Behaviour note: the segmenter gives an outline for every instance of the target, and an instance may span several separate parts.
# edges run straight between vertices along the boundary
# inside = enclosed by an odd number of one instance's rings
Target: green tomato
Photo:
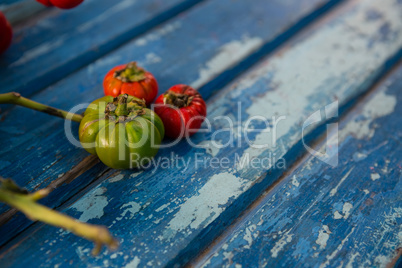
[[[159,117],[152,111],[146,108],[144,101],[126,94],[123,94],[114,99],[112,96],[106,96],[96,100],[89,105],[85,112],[79,128],[79,138],[82,146],[90,153],[98,156],[103,163],[112,168],[119,169],[137,168],[138,166],[147,164],[157,153],[165,132],[163,123]]]

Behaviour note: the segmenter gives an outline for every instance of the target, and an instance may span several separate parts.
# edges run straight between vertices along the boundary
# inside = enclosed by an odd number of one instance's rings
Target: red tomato
[[[119,96],[121,94],[127,94],[144,100],[148,106],[155,98],[157,94],[158,90],[158,85],[156,80],[153,75],[142,68],[137,66],[136,62],[132,62],[126,65],[120,65],[110,70],[105,77],[103,83],[104,91],[105,95],[109,95],[115,97]]]
[[[13,32],[12,34],[12,29],[9,23],[6,18],[3,14],[4,13],[0,12],[0,54],[4,52],[9,46],[11,43]]]
[[[73,8],[77,6],[83,2],[83,0],[36,0],[36,1],[45,5],[46,6],[52,6],[52,5],[62,9],[69,9]]]
[[[187,85],[180,84],[172,87],[165,93],[158,97],[155,103],[155,111],[163,121],[165,128],[165,135],[171,138],[177,138],[185,136],[190,136],[196,133],[205,119],[207,112],[206,104],[199,93],[194,89]]]

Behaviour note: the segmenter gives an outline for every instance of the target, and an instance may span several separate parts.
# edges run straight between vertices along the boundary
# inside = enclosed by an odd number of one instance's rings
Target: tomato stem
[[[13,104],[18,105],[35,110],[66,119],[77,122],[81,122],[83,116],[58,109],[39,103],[23,97],[19,93],[13,92],[8,93],[0,94],[0,104]]]
[[[176,93],[172,91],[166,91],[168,92],[164,94],[164,103],[167,104],[172,105],[179,108],[186,107],[190,105],[193,99],[193,96],[188,96],[190,95],[184,94]]]
[[[115,120],[117,116],[118,120],[115,122],[126,122],[127,120],[131,121],[136,117],[140,115],[145,114],[145,101],[138,99],[133,99],[128,103],[129,98],[128,94],[122,94],[112,100],[114,101],[107,104],[105,110],[106,118]]]
[[[128,95],[126,94],[122,94],[117,97],[117,106],[115,112],[116,115],[119,116],[126,116],[130,113],[129,112],[127,108],[127,101]]]
[[[138,67],[136,62],[131,62],[126,65],[126,67],[120,70],[115,71],[114,76],[116,78],[122,81],[123,82],[138,82],[146,79],[146,73],[144,69],[139,67]]]
[[[113,238],[105,227],[80,222],[72,218],[57,212],[37,203],[36,201],[45,197],[50,193],[49,189],[43,189],[30,194],[20,188],[10,179],[4,179],[0,177],[0,201],[9,205],[24,213],[28,218],[34,221],[40,221],[70,231],[75,234],[84,238],[92,241],[96,244],[92,254],[98,255],[103,244],[108,246],[113,249],[117,247],[118,245],[117,241]]]

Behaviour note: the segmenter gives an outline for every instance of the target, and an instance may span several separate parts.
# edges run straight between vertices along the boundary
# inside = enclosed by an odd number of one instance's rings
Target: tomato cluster
[[[172,87],[163,94],[158,97],[155,103],[154,111],[159,116],[163,123],[165,128],[165,135],[173,139],[191,136],[197,132],[204,120],[207,113],[206,104],[199,93],[193,88],[187,85],[180,84]],[[111,69],[106,75],[103,83],[105,95],[116,97],[122,94],[127,94],[142,99],[149,105],[153,102],[158,92],[158,85],[156,79],[151,73],[138,66],[135,62],[124,65],[120,65]]]

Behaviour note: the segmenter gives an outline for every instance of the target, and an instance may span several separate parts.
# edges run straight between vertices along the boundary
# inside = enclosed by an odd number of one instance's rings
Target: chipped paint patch
[[[167,208],[169,208],[167,207],[171,204],[170,203],[170,202],[163,205],[154,211],[159,212]]]
[[[318,231],[320,232],[319,233],[318,237],[316,241],[317,244],[320,245],[320,249],[325,249],[326,245],[331,233],[332,233],[327,225],[323,225],[322,229]]]
[[[376,236],[381,237],[383,237],[387,232],[391,232],[393,229],[397,220],[398,219],[402,218],[402,207],[395,207],[394,209],[393,207],[389,213],[384,213],[384,217],[383,223],[381,226],[383,230],[381,232],[379,229],[377,234],[376,232]],[[402,236],[399,236],[398,239],[394,239],[397,244],[402,243]]]
[[[124,218],[127,214],[128,213],[130,214],[129,218],[132,219],[136,213],[140,211],[141,207],[141,205],[136,202],[132,202],[134,201],[126,203],[122,207],[121,205],[121,209],[125,209],[124,210],[121,215],[121,216],[116,218],[116,220],[120,220]]]
[[[228,260],[229,263],[232,263],[232,259],[234,256],[233,252],[223,252],[223,256],[224,256],[223,260]]]
[[[77,254],[82,261],[90,252],[90,249],[89,248],[85,248],[82,246],[78,246],[75,251],[76,251]]]
[[[124,175],[123,174],[119,174],[119,175],[113,177],[109,179],[109,182],[112,183],[117,182],[123,179],[124,177]]]
[[[253,241],[253,237],[252,233],[256,230],[256,225],[254,224],[246,228],[245,232],[245,236],[244,234],[243,239],[247,241],[248,243],[249,244],[243,247],[249,250],[251,246]]]
[[[339,219],[343,218],[343,215],[340,214],[339,211],[335,211],[334,215],[334,219]]]
[[[168,224],[164,233],[164,238],[169,240],[175,236],[179,232],[188,228],[197,229],[201,226],[205,227],[210,224],[213,220],[217,218],[224,209],[224,205],[229,201],[229,199],[238,197],[242,192],[243,187],[245,187],[243,179],[237,177],[227,172],[213,175],[198,192],[198,194],[191,197],[182,204],[179,211],[175,214],[173,218]]]
[[[139,265],[141,261],[136,255],[133,260],[124,267],[127,268],[137,268]]]
[[[375,173],[371,174],[370,178],[371,176],[371,180],[375,181],[376,180],[380,179],[380,175],[378,173]]]
[[[204,65],[206,66],[199,70],[199,78],[190,85],[193,87],[198,88],[210,81],[224,70],[230,69],[234,65],[239,62],[261,46],[263,42],[262,38],[256,37],[251,38],[249,37],[245,36],[240,40],[232,41],[222,46],[217,54]]]
[[[389,263],[391,260],[391,258],[383,255],[381,255],[377,256],[374,260],[374,265],[377,267],[386,268]]]
[[[343,206],[343,211],[344,217],[346,220],[349,216],[350,215],[350,211],[353,207],[354,206],[350,203],[349,202],[345,202]]]
[[[77,211],[82,212],[81,216],[79,218],[80,221],[86,222],[89,220],[96,218],[100,219],[104,214],[104,209],[108,204],[107,197],[103,196],[107,189],[103,187],[100,187],[85,196],[72,205],[71,207]]]
[[[296,186],[294,187],[299,187],[300,184],[295,175],[292,177],[292,185]]]
[[[351,256],[349,261],[346,266],[346,268],[353,268],[353,264],[356,257],[361,255],[357,252],[357,253],[352,254],[352,256]]]
[[[335,195],[337,193],[338,189],[342,183],[346,180],[352,171],[353,171],[354,167],[352,167],[345,175],[340,181],[337,186],[330,191],[330,195],[331,197]]]
[[[380,170],[384,173],[387,174],[388,172],[388,166],[390,162],[391,161],[387,159],[386,161],[385,159],[385,166]]]
[[[289,234],[291,230],[289,230],[282,236],[280,240],[276,242],[274,247],[271,250],[272,257],[274,258],[278,257],[278,254],[286,245],[287,244],[291,242],[293,237],[293,234]]]
[[[367,154],[358,152],[356,152],[353,154],[353,158],[355,162],[359,162],[367,158]]]
[[[222,147],[222,143],[218,141],[212,140],[205,140],[198,144],[198,145],[207,151],[205,152],[207,153],[213,157],[215,157],[219,152]]]
[[[139,171],[137,172],[136,172],[130,175],[131,180],[132,179],[135,178],[141,174],[143,173],[143,171]],[[135,185],[138,186],[139,186],[139,184]]]
[[[338,211],[335,211],[334,215],[334,219],[347,219],[350,215],[350,211],[353,207],[353,205],[351,203],[347,202],[345,202],[343,206],[342,213],[341,215]]]
[[[351,134],[358,139],[371,138],[373,137],[376,129],[371,123],[376,119],[387,115],[392,113],[396,107],[397,101],[395,97],[396,96],[386,95],[384,88],[370,100],[365,104],[363,110],[355,120],[351,120],[345,127],[339,136],[340,141],[345,140],[346,136]]]
[[[341,251],[344,245],[349,239],[350,235],[354,232],[355,228],[354,226],[351,231],[352,232],[349,232],[347,236],[343,239],[336,249],[336,250],[333,251],[331,255],[327,256],[326,261],[326,262],[320,265],[320,268],[322,268],[327,267],[330,263],[330,261],[334,259],[337,254]]]

